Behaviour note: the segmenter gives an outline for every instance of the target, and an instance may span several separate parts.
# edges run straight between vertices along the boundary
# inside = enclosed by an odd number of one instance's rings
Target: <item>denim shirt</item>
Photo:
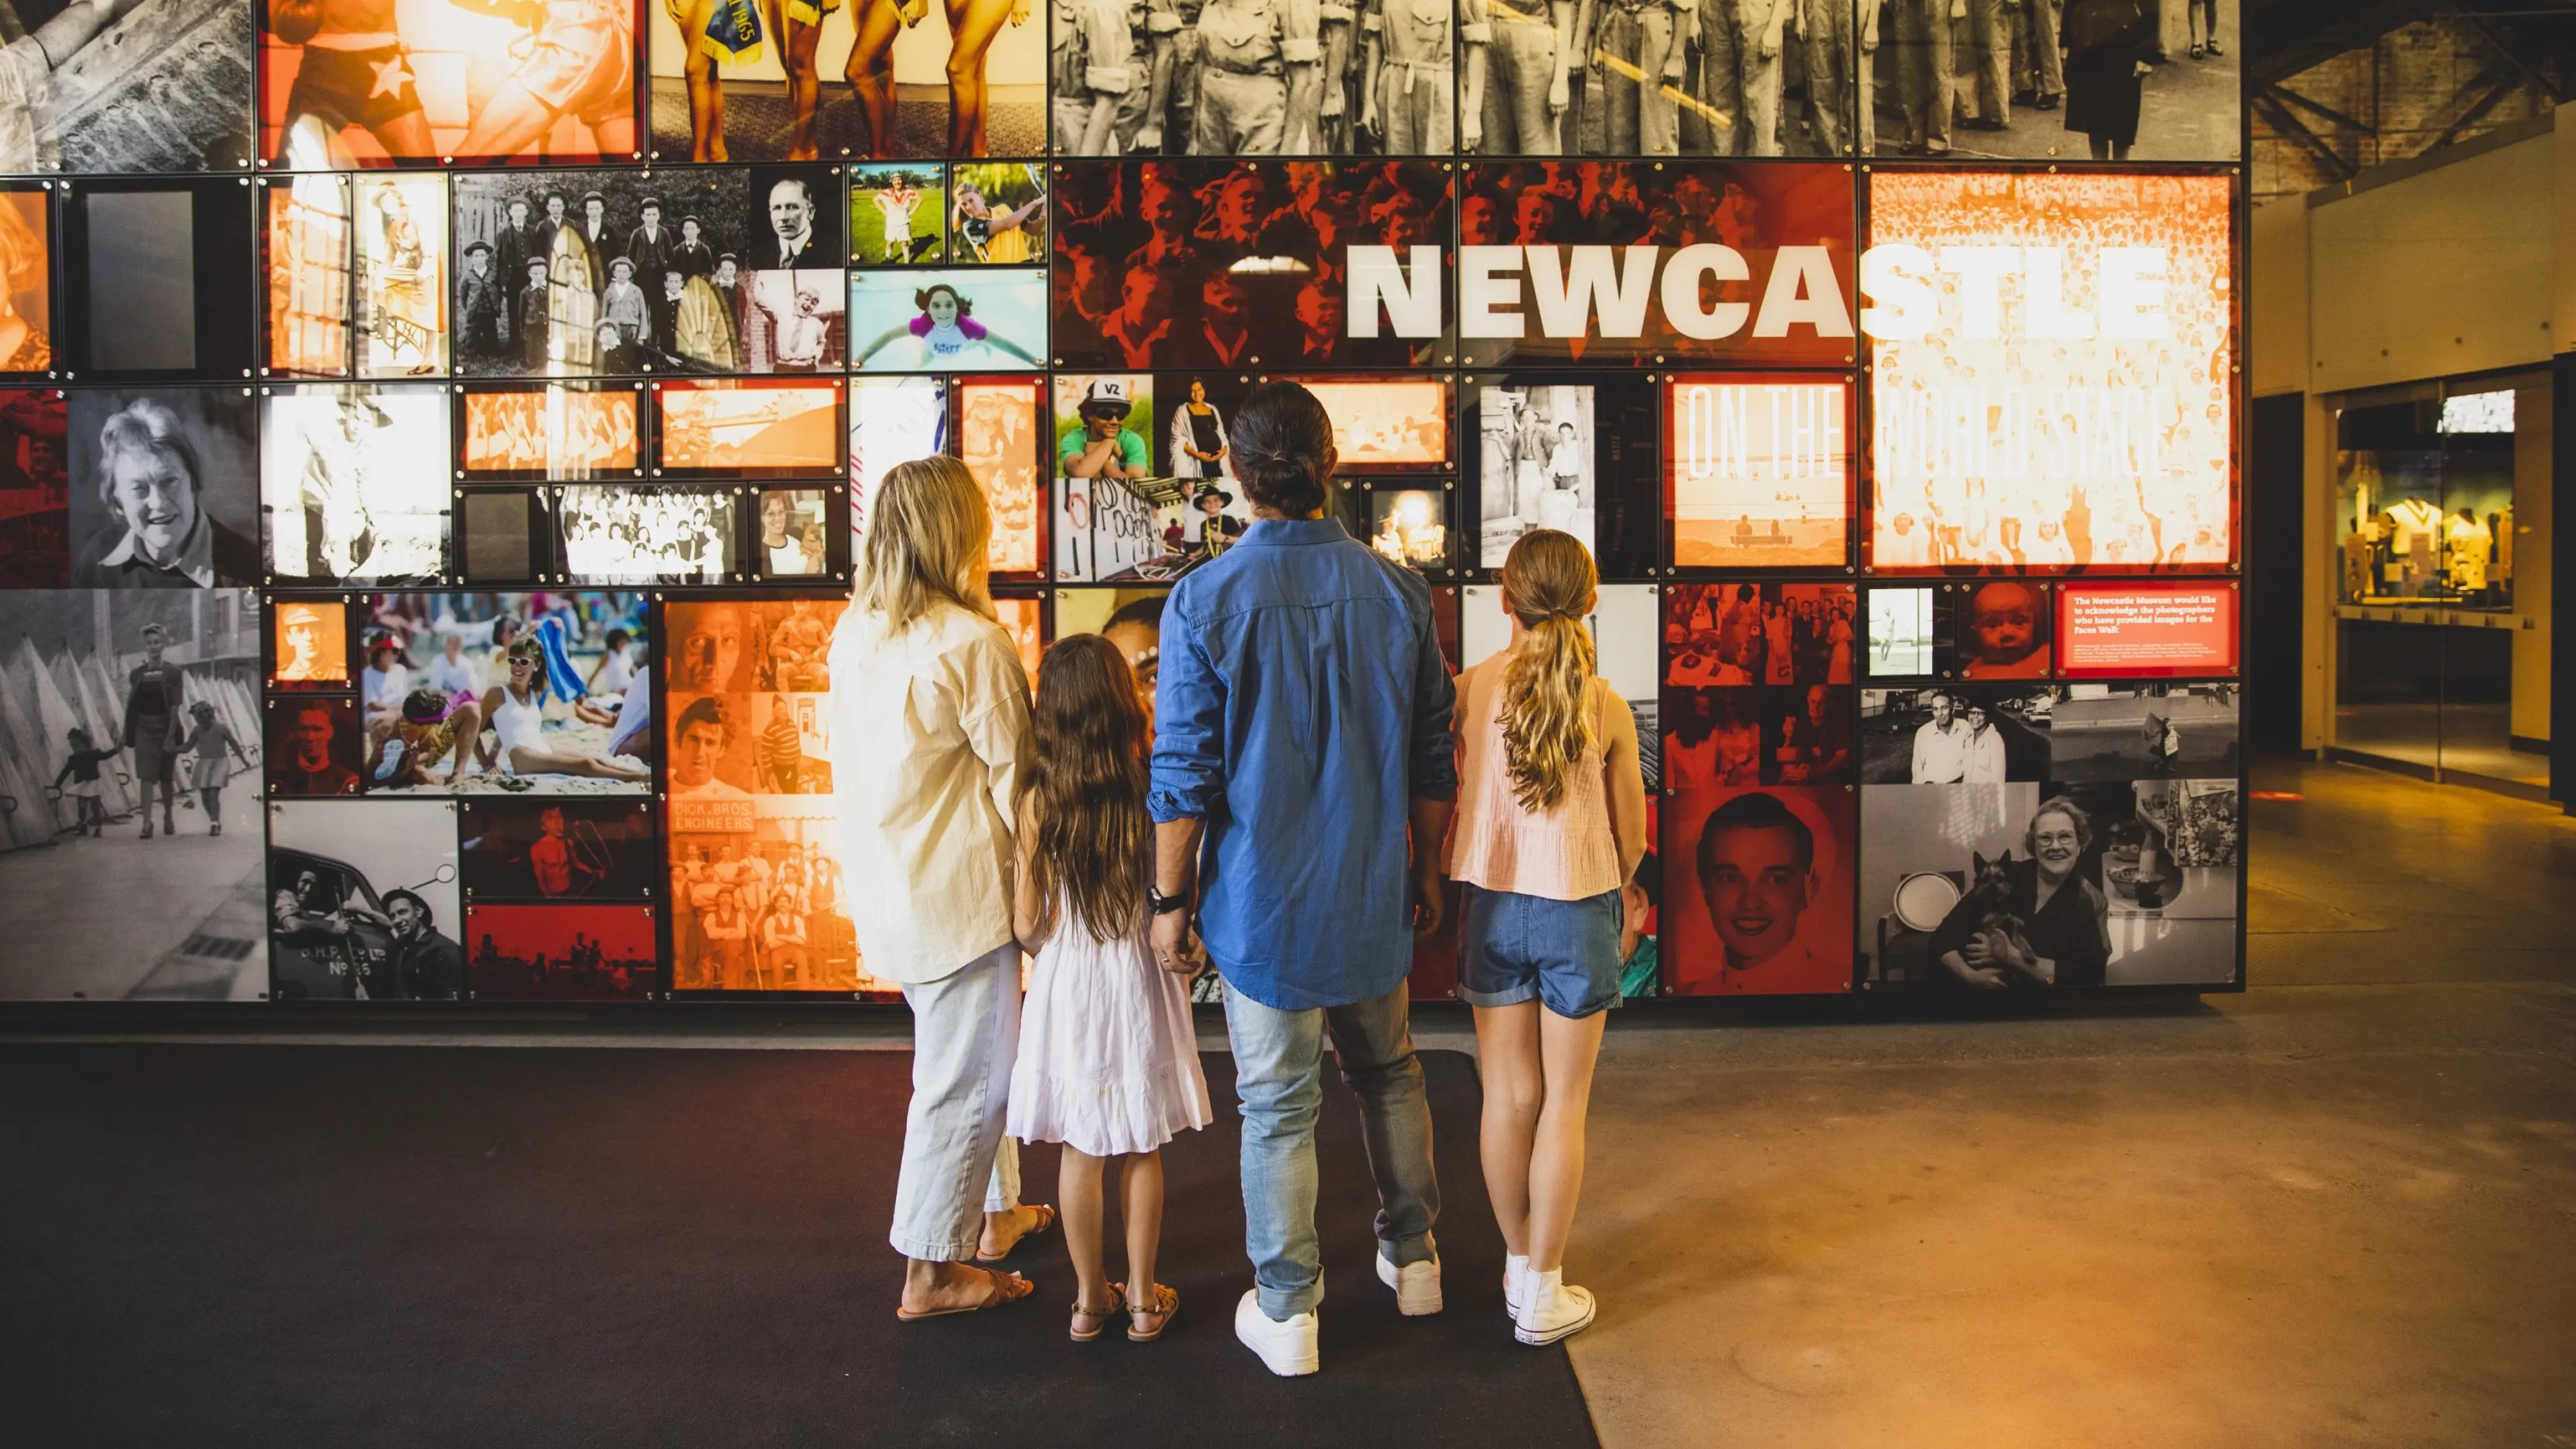
[[[1379,557],[1333,521],[1258,520],[1228,551],[1180,580],[1163,613],[1150,809],[1154,821],[1205,820],[1200,928],[1211,956],[1230,988],[1277,1010],[1302,1010],[1367,1001],[1400,987],[1412,962],[1407,840],[1410,799],[1452,799],[1457,789],[1451,729],[1456,691],[1435,632],[1429,587],[1414,573]]]

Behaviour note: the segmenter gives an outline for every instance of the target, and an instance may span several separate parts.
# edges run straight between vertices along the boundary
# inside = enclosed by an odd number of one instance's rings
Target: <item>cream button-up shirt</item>
[[[888,632],[882,616],[854,606],[842,612],[830,647],[831,760],[847,901],[867,974],[909,985],[941,980],[1013,939],[1011,876],[1016,860],[1013,797],[1030,734],[1029,694],[1017,650],[1002,625],[942,601],[901,632]]]

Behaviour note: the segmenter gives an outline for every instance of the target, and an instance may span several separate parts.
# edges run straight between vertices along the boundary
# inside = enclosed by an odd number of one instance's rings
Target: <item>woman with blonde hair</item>
[[[1589,1090],[1608,1008],[1620,1002],[1623,891],[1647,848],[1645,804],[1635,722],[1619,692],[1595,674],[1596,650],[1585,620],[1597,604],[1597,572],[1587,549],[1566,532],[1537,528],[1516,542],[1501,571],[1499,592],[1513,632],[1509,646],[1459,679],[1460,787],[1449,874],[1464,885],[1460,994],[1474,1009],[1485,1093],[1480,1138],[1485,1178],[1507,1248],[1505,1291],[1520,1342],[1551,1344],[1591,1324],[1596,1309],[1590,1292],[1562,1282],[1562,1258],[1581,1181]]]
[[[1020,949],[1014,934],[1015,803],[1032,725],[1027,682],[1014,641],[998,621],[985,576],[992,519],[980,488],[959,458],[935,456],[896,465],[871,500],[854,599],[839,621],[829,650],[834,788],[849,906],[868,974],[898,982],[915,1016],[915,1068],[890,1242],[909,1259],[898,1316],[906,1321],[1009,1304],[1034,1291],[1028,1280],[967,1262],[996,1262],[1055,1222],[1052,1209],[1019,1205],[1016,1149],[1002,1136],[1020,1018]]]

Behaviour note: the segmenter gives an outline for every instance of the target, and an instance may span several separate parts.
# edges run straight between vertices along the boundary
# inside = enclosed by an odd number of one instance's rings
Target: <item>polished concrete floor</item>
[[[1755,1025],[1715,1032],[1631,1020],[1610,1035],[1596,1090],[1590,1179],[1569,1268],[1601,1293],[1603,1318],[1572,1350],[1604,1445],[1647,1446],[2566,1446],[2576,1437],[2576,957],[2566,938],[2576,919],[2576,824],[2552,809],[2330,765],[2258,769],[2257,787],[2305,797],[2255,804],[2250,992],[2164,1012],[1937,1024]]]

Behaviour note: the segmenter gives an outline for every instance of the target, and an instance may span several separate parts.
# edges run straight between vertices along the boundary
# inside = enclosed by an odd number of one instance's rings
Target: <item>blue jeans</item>
[[[1365,1145],[1381,1203],[1374,1229],[1383,1254],[1399,1267],[1433,1258],[1431,1231],[1440,1209],[1423,1073],[1410,1039],[1405,986],[1377,998],[1334,1008],[1281,1012],[1231,990],[1224,997],[1243,1120],[1241,1174],[1247,1224],[1246,1242],[1262,1311],[1276,1322],[1313,1309],[1324,1296],[1319,1237],[1313,1221],[1318,1181],[1314,1134],[1322,1096],[1322,1050],[1328,1033],[1340,1060],[1341,1076],[1359,1098]]]

